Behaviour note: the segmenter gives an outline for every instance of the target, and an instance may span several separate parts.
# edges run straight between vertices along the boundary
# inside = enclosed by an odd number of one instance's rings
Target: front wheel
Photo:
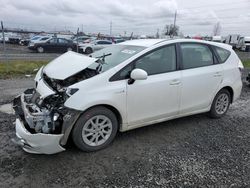
[[[221,89],[217,94],[214,99],[209,113],[212,118],[219,118],[223,116],[227,113],[229,106],[230,106],[231,98],[230,92],[226,89]]]
[[[104,107],[94,107],[96,108],[92,108],[81,115],[74,128],[72,134],[73,140],[76,146],[80,149],[84,151],[94,151],[102,149],[108,146],[113,140],[114,139],[118,129],[118,122],[116,117],[114,113],[110,110]]]

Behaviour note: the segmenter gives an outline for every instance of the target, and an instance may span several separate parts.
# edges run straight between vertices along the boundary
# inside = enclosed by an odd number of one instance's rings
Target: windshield
[[[102,63],[102,67],[100,72],[104,72],[113,67],[114,67],[119,64],[126,60],[145,49],[146,47],[139,46],[125,45],[113,45],[111,46],[95,52],[91,54],[91,57],[98,58],[102,57],[103,55],[107,55],[108,53],[108,56],[104,57],[104,62]],[[97,69],[100,64],[97,62],[95,63],[90,65],[89,68],[93,69]]]

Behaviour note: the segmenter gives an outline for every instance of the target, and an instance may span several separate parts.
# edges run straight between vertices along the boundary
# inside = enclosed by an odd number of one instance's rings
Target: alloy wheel
[[[215,110],[219,115],[220,113],[220,115],[225,113],[227,110],[230,102],[229,100],[229,96],[227,94],[223,93],[217,98],[215,105]]]
[[[90,146],[97,146],[101,145],[106,142],[111,135],[112,131],[112,124],[111,120],[107,117],[103,115],[96,115],[89,119],[84,125],[82,131],[82,138],[85,143]]]

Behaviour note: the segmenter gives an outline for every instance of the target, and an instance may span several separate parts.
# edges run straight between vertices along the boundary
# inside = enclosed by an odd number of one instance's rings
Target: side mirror
[[[139,68],[135,69],[131,72],[129,82],[127,83],[132,84],[133,84],[135,80],[146,80],[148,76],[147,72],[141,69],[137,69]]]

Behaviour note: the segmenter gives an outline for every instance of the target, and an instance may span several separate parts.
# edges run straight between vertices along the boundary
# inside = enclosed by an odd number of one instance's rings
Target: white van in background
[[[213,36],[212,39],[213,42],[217,42],[222,43],[223,41],[223,40],[222,36]]]
[[[226,38],[225,43],[231,45],[233,49],[235,49],[237,44],[238,44],[240,37],[240,35],[236,34],[231,34],[233,35],[228,35]]]
[[[236,48],[242,51],[250,52],[250,37],[240,37],[238,44],[237,43]]]

